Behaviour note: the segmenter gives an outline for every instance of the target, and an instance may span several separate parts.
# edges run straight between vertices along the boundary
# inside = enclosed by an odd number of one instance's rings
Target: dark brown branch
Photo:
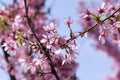
[[[72,76],[71,76],[70,80],[77,80],[77,78],[76,73]]]
[[[13,4],[14,2],[16,5],[17,1],[18,0],[13,0]]]
[[[8,58],[9,58],[10,55],[7,53],[8,52],[3,49],[6,47],[2,47],[3,52],[4,56],[5,59],[8,64],[10,63]],[[9,71],[10,80],[16,80],[15,76],[10,73],[10,72],[13,68],[13,67],[12,65]],[[5,42],[3,41],[1,44],[3,44]]]
[[[46,74],[52,74],[52,72],[46,72],[48,73],[42,72],[36,72],[42,76]]]
[[[25,9],[27,22],[33,34],[33,35],[40,45],[39,44],[39,48],[41,48],[44,52],[45,55],[49,61],[48,62],[51,68],[52,73],[56,78],[57,80],[61,80],[60,79],[52,63],[52,61],[49,54],[49,50],[44,46],[43,45],[40,41],[36,34],[35,35],[34,29],[34,25],[28,15],[28,9],[27,5],[26,0],[24,0]]]

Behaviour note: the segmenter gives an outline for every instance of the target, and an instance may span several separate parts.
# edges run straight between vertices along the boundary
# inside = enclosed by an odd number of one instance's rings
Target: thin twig
[[[100,24],[99,22],[97,23],[83,32],[80,32],[81,37],[82,36],[87,32],[91,31],[92,30],[98,25],[105,22],[107,20],[112,17],[119,11],[120,11],[120,8],[118,8],[115,12],[106,18],[104,20],[100,21]]]

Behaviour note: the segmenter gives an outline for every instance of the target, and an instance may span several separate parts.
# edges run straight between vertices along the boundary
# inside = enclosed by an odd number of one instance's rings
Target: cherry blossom
[[[119,2],[110,0],[104,0],[99,7],[94,7],[94,9],[88,8],[86,3],[79,1],[80,7],[78,13],[80,13],[76,16],[79,16],[80,20],[78,21],[79,25],[83,27],[83,31],[74,32],[74,31],[71,24],[74,22],[71,17],[66,18],[63,20],[67,26],[69,35],[67,36],[62,36],[57,29],[59,25],[56,20],[52,18],[48,15],[51,9],[50,7],[47,12],[46,6],[45,4],[46,0],[23,0],[15,2],[14,2],[6,6],[5,5],[3,9],[0,9],[0,41],[3,51],[3,55],[5,56],[1,59],[5,61],[5,65],[0,65],[0,67],[6,70],[9,75],[11,80],[49,80],[77,80],[77,76],[75,75],[78,64],[76,61],[77,57],[80,53],[75,50],[79,48],[79,43],[77,43],[77,39],[81,39],[80,38],[85,36],[93,38],[96,40],[96,47],[101,50],[106,51],[109,56],[114,58],[115,62],[119,64],[120,62],[118,45],[120,45],[120,21],[119,16],[120,6]],[[115,78],[106,78],[106,80],[115,80],[119,79],[119,70]],[[110,51],[108,47],[112,48],[111,49]]]
[[[71,20],[71,17],[67,17],[69,18],[65,18],[64,21],[69,28],[70,26],[73,22],[73,20]]]
[[[107,7],[107,5],[104,1],[102,4],[98,9],[98,11],[100,14],[104,13]]]

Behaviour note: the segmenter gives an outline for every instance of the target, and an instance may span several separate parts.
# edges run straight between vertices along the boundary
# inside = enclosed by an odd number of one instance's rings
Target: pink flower
[[[50,33],[51,31],[55,31],[56,29],[56,25],[54,23],[50,23],[50,26],[45,26],[43,27],[46,32]]]
[[[50,49],[52,47],[52,43],[51,40],[52,40],[50,36],[49,35],[47,36],[48,35],[43,35],[43,39],[41,39],[41,43],[45,43],[47,48]]]
[[[15,18],[15,20],[13,21],[15,21],[13,25],[13,26],[18,27],[19,27],[20,23],[24,20],[23,19],[20,15],[16,15]]]
[[[34,62],[31,62],[27,68],[28,71],[29,69],[31,73],[34,74],[36,72],[37,68],[37,67]]]
[[[88,9],[86,10],[78,16],[82,17],[85,21],[90,21],[91,19],[91,13]]]
[[[104,12],[107,7],[105,2],[101,3],[103,4],[98,8],[98,12],[101,14],[104,13]]]
[[[69,28],[70,26],[73,22],[73,20],[71,20],[71,17],[69,17],[66,19],[65,17],[64,21]]]
[[[31,61],[31,59],[29,58],[25,58],[27,59],[20,58],[19,61],[24,68],[24,71],[27,72],[29,68]]]
[[[100,33],[99,38],[98,38],[102,45],[103,44],[105,43],[105,39],[108,32],[109,32],[109,28],[108,30],[107,26],[100,26]]]
[[[65,58],[62,62],[62,65],[66,64],[64,63],[69,63],[70,64],[75,62],[76,58],[78,55],[78,53],[72,50],[70,50],[66,53]]]
[[[6,48],[3,50],[7,51],[8,54],[15,55],[16,53],[16,49],[17,47],[15,43],[10,42],[6,42],[5,44],[4,42],[2,46]]]
[[[106,35],[105,37],[105,32],[104,32],[100,34],[99,36],[99,40],[103,45],[105,43],[105,39]]]
[[[47,43],[49,40],[48,36],[43,34],[42,37],[43,35],[43,40],[42,38],[40,42],[43,43]]]
[[[91,19],[89,15],[84,15],[83,18],[85,21],[90,21]]]

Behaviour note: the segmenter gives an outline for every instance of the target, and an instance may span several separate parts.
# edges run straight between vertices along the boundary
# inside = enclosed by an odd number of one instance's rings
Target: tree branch
[[[2,47],[3,52],[4,56],[5,59],[8,64],[9,64],[9,59],[8,59],[10,55],[7,53],[8,52],[4,50],[4,47]],[[13,66],[11,66],[11,67],[8,74],[9,74],[10,78],[10,80],[16,80],[15,76],[10,73],[10,72],[13,68]],[[1,44],[3,44],[5,42],[3,41]]]
[[[27,22],[33,34],[33,35],[38,42],[39,44],[39,48],[41,48],[44,52],[45,55],[49,61],[48,62],[51,68],[52,73],[56,78],[57,80],[61,80],[60,79],[52,63],[52,61],[49,54],[49,50],[44,46],[43,45],[40,41],[36,34],[35,35],[34,29],[34,25],[28,15],[28,9],[27,5],[26,0],[24,0],[24,3],[26,15]]]
[[[115,12],[103,20],[99,22],[101,23],[98,22],[94,25],[86,30],[82,32],[81,31],[79,35],[82,36],[87,32],[91,31],[92,30],[98,25],[105,22],[107,20],[114,16],[119,10],[120,12],[120,8],[118,8]]]

